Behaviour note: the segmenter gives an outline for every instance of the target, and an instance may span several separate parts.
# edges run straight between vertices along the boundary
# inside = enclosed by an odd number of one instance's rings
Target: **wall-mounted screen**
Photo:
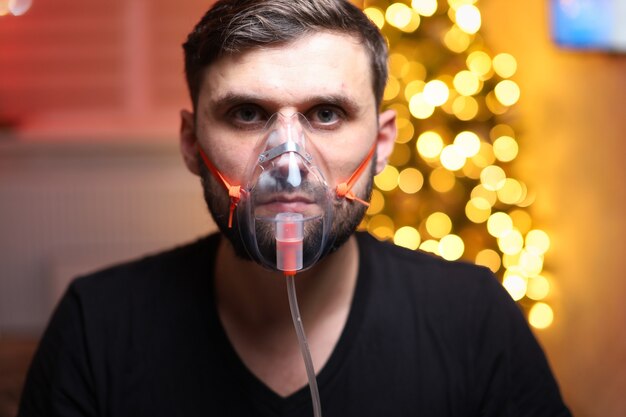
[[[570,48],[583,49],[605,50],[619,52],[626,52],[626,0],[550,0],[551,10],[551,29],[553,38],[558,45]]]

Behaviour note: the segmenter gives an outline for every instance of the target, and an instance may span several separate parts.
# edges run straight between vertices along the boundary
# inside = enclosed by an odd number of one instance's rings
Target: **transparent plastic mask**
[[[302,256],[298,262],[299,270],[308,269],[327,252],[332,243],[328,238],[332,220],[332,206],[335,195],[326,182],[327,167],[320,153],[311,139],[315,134],[306,118],[299,112],[289,116],[277,113],[269,119],[256,144],[252,156],[247,165],[245,176],[244,188],[237,212],[239,230],[244,244],[250,256],[261,265],[274,270],[283,270],[280,258],[277,265],[277,237],[279,246],[289,244],[289,240],[292,236],[282,234],[281,230],[284,226],[284,219],[297,223],[294,227],[302,230],[301,236]]]

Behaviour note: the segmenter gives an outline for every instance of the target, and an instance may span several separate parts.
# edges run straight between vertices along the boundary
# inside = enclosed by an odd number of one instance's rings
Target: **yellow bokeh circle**
[[[511,55],[507,53],[500,53],[493,58],[493,66],[494,70],[500,77],[504,78],[508,78],[515,74],[517,67],[517,63],[515,58]]]
[[[481,172],[480,179],[482,184],[487,190],[496,191],[504,186],[506,177],[506,172],[500,167],[495,165],[491,165],[484,168]]]
[[[414,228],[409,226],[405,226],[400,228],[395,232],[394,237],[394,243],[399,246],[414,250],[418,248],[421,240],[419,232]]]
[[[429,103],[425,99],[423,92],[413,95],[409,101],[409,108],[411,115],[418,119],[426,119],[431,116],[434,112],[435,106]]]
[[[384,14],[381,9],[374,7],[369,7],[363,10],[363,11],[366,16],[380,29],[384,28],[385,18]]]
[[[527,288],[527,282],[525,278],[519,275],[515,274],[511,274],[505,276],[503,280],[503,286],[509,293],[514,300],[517,301],[521,300],[526,294]]]
[[[442,212],[436,212],[427,217],[426,224],[426,229],[431,236],[435,238],[441,238],[446,235],[449,234],[452,228],[452,222],[449,216]]]
[[[508,214],[503,212],[497,212],[492,214],[489,218],[487,222],[487,229],[489,234],[497,238],[502,237],[506,233],[513,229],[513,224],[512,220]]]
[[[481,197],[476,197],[467,202],[465,209],[465,213],[467,218],[474,223],[478,224],[483,223],[488,220],[491,214],[491,207],[488,201]]]
[[[554,314],[552,308],[547,304],[542,302],[538,302],[530,309],[528,319],[530,324],[534,327],[538,329],[544,329],[550,326],[554,319]]]
[[[439,245],[439,252],[442,257],[447,260],[455,260],[460,259],[464,252],[464,243],[462,239],[458,236],[453,234],[449,234],[441,238]]]
[[[433,159],[437,158],[440,154],[444,146],[443,140],[439,134],[435,132],[431,131],[426,131],[419,136],[416,145],[418,153],[423,157],[427,159]]]
[[[472,34],[476,33],[480,29],[481,25],[481,15],[479,10],[476,6],[469,4],[465,4],[458,7],[455,14],[456,23],[461,29],[467,33]]]
[[[505,106],[511,106],[519,100],[520,96],[520,88],[514,81],[510,80],[504,80],[495,85],[494,92],[497,100]]]
[[[504,231],[498,238],[498,246],[504,254],[513,255],[518,253],[522,250],[524,241],[522,236],[520,232],[515,229]]]
[[[414,168],[407,168],[400,172],[398,180],[399,188],[404,192],[409,194],[413,194],[418,192],[422,187],[424,183],[424,178],[421,172]]]
[[[443,167],[439,167],[431,171],[429,178],[429,183],[433,189],[437,191],[442,193],[450,191],[454,187],[456,180],[454,173]]]
[[[387,165],[382,172],[374,177],[374,181],[376,186],[381,190],[386,191],[390,191],[396,188],[398,184],[398,178],[399,174],[398,169],[390,165]]]
[[[423,16],[432,16],[436,12],[437,8],[437,0],[412,0],[411,3],[412,8],[418,13]]]
[[[551,243],[548,234],[544,231],[537,229],[528,232],[526,236],[526,246],[528,250],[540,254],[545,254],[549,249]]]
[[[439,80],[432,80],[425,84],[423,91],[425,101],[434,106],[440,106],[445,103],[448,99],[450,92],[448,87],[443,81]]]
[[[476,256],[475,260],[476,264],[488,267],[491,271],[495,273],[500,269],[501,265],[501,259],[499,254],[495,251],[491,249],[482,249]]]
[[[538,275],[531,278],[528,281],[527,297],[536,301],[541,300],[547,297],[550,291],[550,283],[548,279],[542,275]]]
[[[454,145],[446,145],[443,149],[440,155],[440,160],[442,165],[447,169],[451,171],[456,171],[462,168],[465,163],[466,158],[458,147]]]
[[[380,213],[384,209],[385,203],[384,197],[379,190],[373,189],[371,195],[370,204],[367,210],[366,214],[370,215],[374,215]]]
[[[464,156],[469,158],[475,156],[480,150],[481,143],[480,139],[476,133],[469,131],[463,131],[458,133],[454,140],[454,144],[457,148],[462,154]]]

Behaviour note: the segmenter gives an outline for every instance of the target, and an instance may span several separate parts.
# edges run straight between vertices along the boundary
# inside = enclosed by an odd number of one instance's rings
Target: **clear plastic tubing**
[[[296,272],[302,268],[303,222],[303,214],[295,213],[279,213],[276,217],[277,263],[277,268],[285,273],[290,309],[301,352],[303,358],[311,392],[314,417],[321,417],[321,405],[314,368],[298,306],[294,278]]]

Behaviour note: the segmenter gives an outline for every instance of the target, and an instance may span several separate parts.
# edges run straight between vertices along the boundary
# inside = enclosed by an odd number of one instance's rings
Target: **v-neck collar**
[[[211,335],[211,343],[219,344],[227,366],[234,374],[233,379],[241,382],[241,386],[254,404],[264,409],[268,409],[269,414],[279,415],[296,412],[301,409],[311,408],[310,388],[307,384],[288,396],[284,397],[275,392],[254,374],[244,363],[237,353],[228,337],[217,310],[214,287],[215,271],[211,273],[209,312],[210,327],[216,330],[216,334]],[[369,275],[363,272],[368,270],[370,260],[366,253],[366,249],[362,238],[357,235],[357,239],[359,251],[359,266],[355,288],[346,322],[338,340],[326,363],[320,370],[316,370],[319,390],[323,408],[325,394],[346,361],[361,329],[365,313],[370,286]],[[216,249],[212,255],[211,266],[215,268]]]

